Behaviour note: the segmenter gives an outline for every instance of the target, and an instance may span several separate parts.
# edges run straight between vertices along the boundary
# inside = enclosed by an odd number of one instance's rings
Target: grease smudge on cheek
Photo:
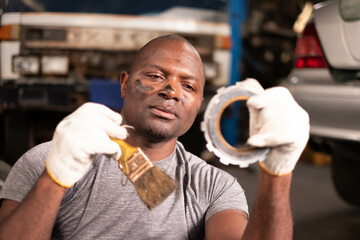
[[[150,86],[143,85],[141,81],[138,78],[135,82],[135,88],[136,92],[142,95],[143,96],[147,95],[150,91],[154,90],[154,88]]]
[[[187,101],[187,100],[186,96],[182,95],[180,98],[182,105],[184,106]]]

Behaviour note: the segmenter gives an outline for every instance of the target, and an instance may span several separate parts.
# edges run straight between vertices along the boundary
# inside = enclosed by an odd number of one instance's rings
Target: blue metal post
[[[229,22],[230,24],[231,30],[232,48],[231,73],[229,85],[232,85],[241,80],[241,70],[242,48],[242,23],[246,16],[246,11],[245,0],[229,0],[228,5]],[[223,117],[221,122],[222,128],[222,132],[224,137],[228,143],[234,146],[236,145],[238,138],[239,109],[239,104],[235,103],[232,110],[231,115],[227,118]]]

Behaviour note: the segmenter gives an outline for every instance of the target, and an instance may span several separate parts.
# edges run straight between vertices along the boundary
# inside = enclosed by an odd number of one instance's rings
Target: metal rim
[[[207,144],[207,148],[217,156],[219,157],[222,163],[227,164],[239,165],[241,167],[247,167],[249,164],[264,160],[269,150],[268,148],[257,148],[247,145],[243,145],[238,147],[234,147],[227,142],[221,133],[220,122],[224,110],[231,104],[238,101],[245,101],[252,96],[256,94],[243,88],[242,88],[237,84],[226,88],[224,87],[218,90],[217,94],[210,101],[205,111],[204,120],[201,124],[201,128],[204,133]]]

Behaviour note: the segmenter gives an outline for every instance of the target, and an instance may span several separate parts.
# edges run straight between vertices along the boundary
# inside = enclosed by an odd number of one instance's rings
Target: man
[[[295,102],[285,89],[277,88],[264,91],[256,81],[245,81],[242,86],[256,91],[258,95],[249,99],[248,104],[250,111],[250,135],[249,144],[260,147],[265,146],[272,147],[268,157],[261,164],[259,187],[252,216],[248,219],[248,212],[245,197],[242,189],[235,179],[228,174],[207,164],[185,150],[176,139],[190,128],[202,103],[205,77],[202,61],[193,46],[182,37],[173,35],[160,37],[148,43],[137,53],[128,72],[121,73],[121,94],[125,102],[120,115],[98,104],[86,104],[59,123],[51,143],[46,143],[32,149],[17,162],[7,180],[1,195],[3,201],[0,213],[0,239],[153,239],[266,239],[292,239],[292,222],[289,198],[291,172],[307,141],[309,129],[308,116]],[[119,147],[111,141],[109,137],[118,138],[141,148],[151,161],[172,177],[178,180],[180,186],[161,204],[150,212],[139,199],[132,184],[121,185],[122,174],[115,161],[121,154]]]

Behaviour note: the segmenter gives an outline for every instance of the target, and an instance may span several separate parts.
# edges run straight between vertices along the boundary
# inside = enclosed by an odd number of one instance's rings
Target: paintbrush
[[[118,160],[119,167],[127,177],[134,185],[137,192],[140,198],[150,210],[157,206],[161,203],[174,191],[177,186],[177,182],[175,181],[151,162],[146,155],[142,152],[140,148],[132,146],[128,144],[122,140],[110,138],[120,146],[122,153],[121,157]]]

